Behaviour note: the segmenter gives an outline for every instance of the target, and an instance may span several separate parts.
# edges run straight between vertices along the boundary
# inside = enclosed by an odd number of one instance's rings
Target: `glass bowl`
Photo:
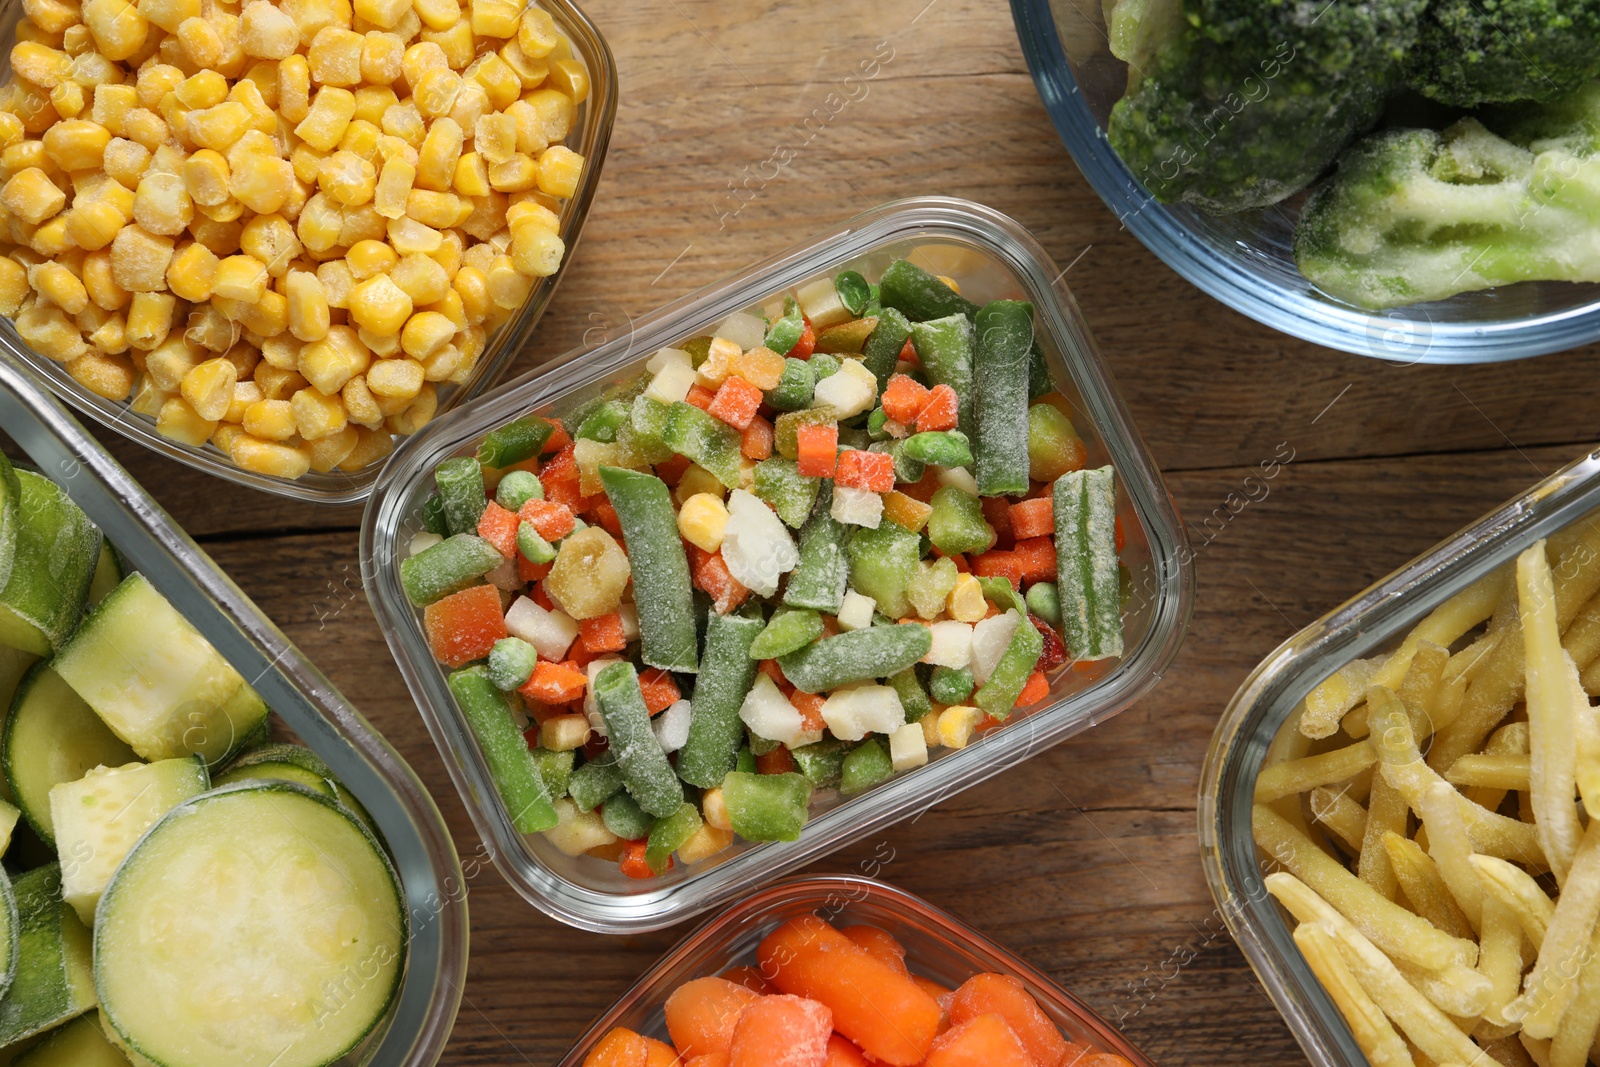
[[[1030,235],[1011,219],[980,205],[941,197],[894,201],[638,320],[628,334],[569,354],[438,420],[406,443],[387,463],[364,514],[361,549],[366,592],[412,694],[496,864],[520,894],[554,917],[582,928],[612,932],[658,929],[750,891],[753,887],[989,777],[1125,708],[1151,688],[1173,658],[1188,622],[1193,589],[1192,558],[1176,511],[1056,267]],[[1070,401],[1093,466],[1110,461],[1119,473],[1118,512],[1128,540],[1122,558],[1132,572],[1132,592],[1124,609],[1127,655],[1099,677],[1063,671],[1045,702],[962,750],[939,749],[927,765],[848,800],[822,792],[799,841],[758,845],[738,842],[714,861],[683,865],[648,883],[624,877],[612,863],[565,856],[540,835],[518,835],[489,777],[486,763],[431,654],[419,618],[399,584],[397,563],[421,523],[421,506],[433,488],[432,470],[445,458],[470,453],[485,432],[525,413],[581,402],[636,372],[658,348],[707,331],[733,311],[764,303],[770,295],[849,266],[872,276],[899,256],[914,256],[924,267],[955,278],[969,300],[1019,296],[1035,303],[1040,341],[1058,387]]]
[[[1600,449],[1542,481],[1300,631],[1273,651],[1244,682],[1219,721],[1203,766],[1199,788],[1198,819],[1203,868],[1219,909],[1255,972],[1311,1061],[1319,1067],[1364,1067],[1367,1063],[1339,1012],[1301,956],[1284,913],[1266,891],[1263,878],[1273,867],[1262,860],[1252,836],[1251,813],[1255,780],[1271,743],[1307,692],[1347,662],[1386,651],[1432,609],[1473,582],[1510,561],[1531,544],[1600,507]]]
[[[536,0],[549,13],[591,75],[589,97],[575,109],[573,129],[565,143],[586,159],[575,195],[563,205],[559,232],[567,251],[556,273],[534,286],[524,305],[492,335],[466,383],[440,388],[439,415],[485,391],[525,348],[572,260],[598,185],[616,114],[618,87],[615,64],[608,45],[588,17],[568,0]],[[327,505],[359,503],[367,497],[382,465],[377,462],[355,472],[310,472],[293,481],[242,469],[213,444],[191,447],[159,435],[153,418],[133,412],[125,401],[112,401],[88,391],[68,374],[64,366],[33,351],[20,338],[11,320],[0,316],[0,350],[22,362],[79,412],[167,457],[235,483],[293,499]],[[0,40],[10,40],[24,9],[22,0],[0,0]]]
[[[1112,107],[1124,92],[1127,66],[1110,53],[1101,0],[1010,0],[1022,49],[1052,123],[1084,176],[1121,223],[1172,269],[1217,300],[1279,331],[1332,348],[1391,361],[1458,364],[1523,358],[1581,346],[1600,337],[1600,287],[1592,284],[1529,283],[1372,313],[1336,300],[1315,289],[1297,270],[1291,248],[1299,200],[1229,216],[1213,216],[1183,205],[1163,205],[1148,192],[1110,146],[1104,130]]]
[[[758,943],[782,922],[809,913],[836,925],[869,924],[887,931],[906,948],[906,964],[911,971],[953,989],[975,973],[996,972],[1017,978],[1069,1041],[1122,1056],[1137,1067],[1151,1067],[1150,1062],[1115,1029],[1075,996],[1059,987],[1047,976],[945,912],[896,887],[862,877],[837,875],[786,880],[756,893],[701,926],[673,948],[591,1027],[555,1067],[580,1067],[593,1045],[613,1027],[622,1026],[649,1037],[668,1040],[662,1007],[669,993],[684,981],[755,963]]]
[[[142,572],[254,687],[283,723],[327,763],[367,810],[381,832],[402,885],[411,925],[405,976],[386,1020],[360,1050],[340,1063],[355,1067],[431,1067],[440,1060],[457,1014],[466,977],[468,929],[464,876],[454,844],[427,790],[402,758],[155,502],[34,378],[8,355],[0,354],[0,428],[42,473],[59,483],[114,545],[129,568]]]

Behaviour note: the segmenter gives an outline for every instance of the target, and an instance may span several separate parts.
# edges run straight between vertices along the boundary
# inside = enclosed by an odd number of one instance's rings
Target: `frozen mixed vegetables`
[[[642,373],[550,420],[531,414],[489,433],[475,453],[442,462],[399,576],[486,758],[516,829],[544,833],[564,852],[604,857],[639,879],[717,855],[735,840],[795,840],[819,790],[852,795],[928,762],[930,750],[961,748],[1049,694],[1053,673],[1122,654],[1120,543],[1112,468],[1091,469],[1065,399],[1050,390],[1028,303],[1004,299],[977,307],[950,283],[903,259],[887,267],[875,285],[853,270],[820,279],[651,356]]]
[[[785,922],[760,942],[756,965],[738,966],[719,975],[693,978],[676,987],[662,1006],[668,1043],[619,1026],[603,1034],[584,1058],[583,1067],[758,1067],[865,1067],[869,1064],[936,1067],[1132,1067],[1127,1058],[1069,1042],[1022,983],[1008,974],[976,973],[952,990],[909,969],[906,949],[888,931],[866,924],[837,928],[816,915],[805,915]]]
[[[242,469],[285,478],[369,466],[434,415],[441,390],[468,381],[492,334],[563,261],[559,213],[578,187],[585,159],[564,145],[589,88],[588,73],[547,11],[508,0],[355,0],[258,0],[201,5],[200,0],[29,2],[10,54],[11,78],[0,93],[0,308],[27,346],[63,367],[88,393],[127,404],[170,440],[196,448],[212,443]]]

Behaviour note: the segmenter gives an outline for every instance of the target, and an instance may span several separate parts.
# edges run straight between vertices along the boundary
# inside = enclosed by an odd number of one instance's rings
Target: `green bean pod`
[[[1029,489],[1028,414],[1029,388],[1029,350],[1033,337],[1033,307],[1029,302],[1005,300],[992,302],[980,310],[976,317],[977,349],[975,363],[975,475],[981,496],[1022,495]]]
[[[764,629],[763,621],[737,614],[719,615],[714,610],[708,613],[705,648],[692,696],[689,735],[677,758],[677,775],[684,781],[703,788],[716,787],[735,765],[736,755],[744,740],[744,728],[738,712],[754,680],[757,664],[750,654],[751,645]]]
[[[661,819],[674,814],[684,802],[683,789],[671,764],[655,737],[633,664],[624,661],[611,664],[599,672],[594,681],[595,699],[609,739],[609,750],[615,753],[626,788],[644,811]]]
[[[778,660],[785,677],[798,688],[809,693],[822,693],[848,683],[891,676],[919,661],[931,649],[932,637],[928,627],[915,623],[878,626],[841,633],[807,646]]]
[[[628,549],[638,613],[642,662],[658,668],[693,673],[698,667],[693,588],[687,558],[678,529],[670,490],[660,478],[628,469],[602,466],[599,472],[606,494],[617,514]]]

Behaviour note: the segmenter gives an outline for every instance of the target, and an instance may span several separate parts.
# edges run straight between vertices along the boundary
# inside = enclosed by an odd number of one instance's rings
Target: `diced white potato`
[[[836,619],[842,631],[870,628],[876,608],[876,599],[861,594],[853,589],[847,589]]]
[[[853,316],[838,294],[832,277],[823,277],[797,290],[797,300],[803,313],[816,331],[850,320]]]
[[[559,850],[568,856],[578,856],[594,848],[611,844],[617,840],[616,836],[607,830],[598,809],[587,813],[580,811],[571,799],[563,797],[553,801],[559,820],[557,826],[544,832],[545,837]]]
[[[657,374],[670,365],[680,365],[692,368],[692,358],[688,352],[670,347],[662,347],[645,364],[646,370],[652,374]]]
[[[962,490],[975,497],[981,495],[975,478],[965,467],[955,467],[953,468],[935,468],[937,472],[936,477],[941,486],[951,486]]]
[[[928,761],[928,749],[922,725],[918,722],[906,724],[895,730],[889,737],[892,766],[896,772],[908,770],[925,765]]]
[[[443,538],[439,535],[430,531],[424,530],[416,533],[411,539],[408,546],[408,555],[415,555],[441,542]]]
[[[606,655],[589,662],[586,667],[587,684],[583,704],[583,709],[594,731],[602,737],[608,736],[606,728],[595,698],[595,681],[598,675],[606,666],[623,661],[618,656]]]
[[[834,485],[829,513],[833,519],[842,523],[876,529],[882,520],[883,502],[879,494],[863,489]]]
[[[871,409],[876,399],[876,378],[859,360],[845,358],[840,370],[816,383],[814,395],[814,404],[832,409],[841,420]]]
[[[565,658],[566,652],[579,633],[577,623],[562,611],[552,611],[545,609],[527,597],[519,597],[511,606],[505,617],[508,634],[522,639],[533,646],[541,659],[557,662]]]
[[[621,622],[624,639],[629,642],[638,640],[640,636],[637,605],[630,601],[619,606],[618,612]]]
[[[966,667],[972,659],[974,628],[972,624],[946,620],[932,623],[929,627],[932,638],[932,645],[928,654],[923,657],[922,662],[935,665],[956,668]]]
[[[905,724],[904,710],[897,691],[887,686],[872,684],[837,690],[827,697],[822,706],[821,713],[825,723],[834,736],[844,740],[861,740],[870,733],[890,734]]]
[[[741,350],[746,351],[763,345],[766,333],[766,325],[760,318],[744,312],[734,312],[712,331],[712,336],[725,339],[738,344]]]
[[[695,370],[687,363],[672,362],[665,365],[656,373],[650,384],[644,391],[644,395],[663,403],[670,404],[684,400],[696,380]]]
[[[539,742],[541,747],[555,751],[570,751],[581,747],[587,742],[592,731],[591,725],[586,716],[579,714],[558,715],[545,720],[539,727]]]
[[[1017,626],[1021,624],[1021,616],[1013,609],[1003,614],[984,619],[973,627],[970,667],[977,685],[981,686],[986,683],[1009,644]]]
[[[749,729],[758,736],[794,747],[821,739],[815,731],[805,731],[801,714],[776,685],[768,675],[760,672],[740,708],[740,718]]]
[[[651,720],[652,729],[664,752],[669,754],[682,748],[688,739],[690,720],[691,701],[681,698]]]
[[[798,550],[786,526],[771,508],[745,489],[734,489],[727,503],[729,518],[723,532],[721,550],[724,561],[733,577],[759,596],[773,596],[776,592],[781,576],[794,568],[799,562]]]

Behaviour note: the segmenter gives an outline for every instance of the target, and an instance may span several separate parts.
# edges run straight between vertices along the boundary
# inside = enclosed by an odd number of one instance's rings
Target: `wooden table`
[[[1593,436],[1595,349],[1507,365],[1454,369],[1396,365],[1319,350],[1256,325],[1189,287],[1118,226],[1081,177],[1054,134],[1023,63],[1007,7],[998,0],[886,0],[869,6],[810,0],[593,0],[590,12],[616,53],[622,100],[610,156],[582,244],[524,365],[574,347],[594,326],[614,326],[862,209],[902,195],[945,194],[987,202],[1030,228],[1062,267],[1189,524],[1198,556],[1198,603],[1180,659],[1154,695],[1106,724],[817,865],[817,870],[856,871],[885,841],[896,857],[882,873],[1021,953],[1114,1020],[1159,1064],[1297,1064],[1305,1060],[1223,928],[1199,869],[1195,829],[1196,776],[1216,719],[1247,671],[1284,637],[1587,447]],[[403,752],[433,790],[466,856],[478,842],[361,594],[356,567],[358,511],[299,507],[217,482],[117,440],[114,451],[248,592]],[[548,1064],[685,929],[623,939],[576,932],[543,917],[486,868],[471,879],[472,965],[447,1065]],[[1247,476],[1290,455],[1261,498],[1238,510]],[[800,151],[775,177],[759,166],[782,144]],[[863,79],[860,64],[877,57],[882,69]],[[799,125],[817,107],[830,121]]]

